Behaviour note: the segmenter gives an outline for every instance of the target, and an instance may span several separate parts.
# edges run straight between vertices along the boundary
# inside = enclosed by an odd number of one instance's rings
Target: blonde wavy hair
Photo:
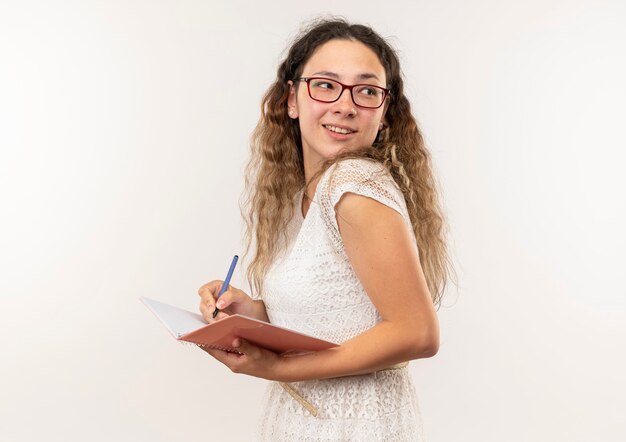
[[[420,260],[434,304],[438,307],[453,270],[447,250],[444,232],[445,222],[440,207],[431,165],[431,158],[405,95],[399,59],[389,44],[369,27],[334,18],[315,21],[302,31],[290,48],[286,57],[279,66],[276,79],[263,97],[261,109],[261,116],[252,136],[250,158],[246,168],[245,188],[241,208],[245,223],[246,256],[254,249],[248,268],[247,277],[254,297],[261,297],[264,277],[280,250],[287,225],[294,214],[293,197],[306,186],[305,180],[301,139],[298,122],[287,115],[288,81],[301,77],[304,65],[319,46],[333,39],[346,39],[360,41],[376,53],[386,72],[387,87],[392,92],[385,119],[387,123],[371,146],[357,152],[344,152],[327,161],[314,179],[333,163],[348,158],[367,158],[382,163],[389,171],[403,193],[417,242]]]

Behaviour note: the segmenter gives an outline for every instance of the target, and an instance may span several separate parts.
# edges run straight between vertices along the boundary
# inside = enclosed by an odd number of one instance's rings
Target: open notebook
[[[256,345],[278,353],[318,351],[338,346],[336,344],[315,338],[310,336],[238,314],[230,316],[210,324],[206,323],[201,315],[144,297],[139,298],[157,317],[177,340],[193,343],[200,346],[219,349],[236,353],[240,353],[231,346],[234,339],[240,337]]]

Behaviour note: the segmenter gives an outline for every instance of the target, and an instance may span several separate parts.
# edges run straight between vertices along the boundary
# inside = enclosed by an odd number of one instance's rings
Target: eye
[[[316,88],[323,89],[332,90],[336,88],[336,85],[332,82],[326,80],[318,79],[320,80],[315,80],[312,82],[312,86]]]
[[[366,96],[373,97],[379,96],[382,93],[381,90],[376,87],[367,85],[364,85],[358,89],[358,93]]]

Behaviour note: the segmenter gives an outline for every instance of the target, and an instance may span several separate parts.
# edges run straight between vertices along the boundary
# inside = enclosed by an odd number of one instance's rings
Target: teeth
[[[329,130],[337,133],[344,134],[349,134],[354,132],[348,129],[336,127],[334,126],[326,125],[325,127]]]

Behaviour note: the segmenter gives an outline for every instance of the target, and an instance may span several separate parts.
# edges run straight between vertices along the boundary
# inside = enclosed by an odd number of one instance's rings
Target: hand
[[[219,280],[214,280],[202,286],[198,291],[201,298],[200,307],[200,311],[205,321],[211,323],[224,318],[232,314],[240,314],[259,319],[267,320],[260,316],[256,303],[247,294],[231,285],[227,289],[218,300],[217,299],[224,281]],[[220,311],[214,320],[213,315],[217,301],[217,307]]]
[[[278,376],[278,370],[282,357],[273,352],[254,345],[241,338],[236,338],[231,345],[243,354],[240,354],[214,349],[200,347],[205,351],[228,367],[232,372],[236,373],[245,374],[269,380],[277,380]]]

